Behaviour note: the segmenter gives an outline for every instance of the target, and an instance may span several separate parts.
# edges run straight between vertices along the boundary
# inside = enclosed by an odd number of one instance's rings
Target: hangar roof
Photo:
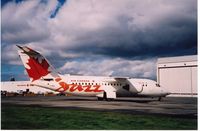
[[[167,63],[171,63],[184,62],[188,62],[197,61],[197,55],[189,55],[187,56],[182,56],[172,57],[168,57],[158,58],[157,62],[158,64]]]

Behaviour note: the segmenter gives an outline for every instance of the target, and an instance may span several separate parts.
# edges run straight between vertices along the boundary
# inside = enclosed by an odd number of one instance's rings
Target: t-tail
[[[58,73],[56,71],[53,67],[47,60],[45,57],[38,52],[26,46],[21,46],[17,45],[17,47],[19,47],[18,53],[22,61],[30,79],[32,82],[38,80],[44,79],[48,80],[48,79],[50,80],[55,78],[58,77]]]

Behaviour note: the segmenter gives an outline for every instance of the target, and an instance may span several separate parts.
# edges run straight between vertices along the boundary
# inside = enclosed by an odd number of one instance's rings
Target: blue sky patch
[[[57,6],[56,6],[55,10],[53,10],[50,16],[50,18],[55,18],[59,10],[64,4],[66,1],[67,0],[58,0]]]

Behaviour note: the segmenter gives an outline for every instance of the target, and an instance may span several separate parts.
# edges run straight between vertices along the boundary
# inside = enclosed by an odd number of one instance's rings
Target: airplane
[[[118,96],[133,96],[154,97],[158,97],[160,102],[162,97],[165,97],[170,94],[166,89],[162,87],[155,81],[148,79],[144,79],[124,77],[116,77],[106,76],[108,77],[100,76],[91,76],[73,75],[67,74],[63,75],[57,72],[47,59],[40,53],[26,46],[21,46],[17,45],[18,49],[18,53],[20,57],[30,79],[30,85],[39,87],[49,89],[53,91],[62,93],[67,94],[81,96],[94,96],[98,98],[98,100],[114,100]]]

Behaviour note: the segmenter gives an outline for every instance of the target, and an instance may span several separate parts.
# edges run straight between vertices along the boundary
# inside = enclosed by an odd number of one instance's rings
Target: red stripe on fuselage
[[[57,90],[56,88],[56,91],[63,92],[89,92],[87,93],[91,92],[95,93],[99,92],[103,92],[103,90],[100,90],[100,87],[102,86],[98,85],[85,85],[85,86],[73,84],[68,84],[60,80],[63,80],[60,78],[56,78],[55,81],[58,82],[61,87],[60,86]]]

